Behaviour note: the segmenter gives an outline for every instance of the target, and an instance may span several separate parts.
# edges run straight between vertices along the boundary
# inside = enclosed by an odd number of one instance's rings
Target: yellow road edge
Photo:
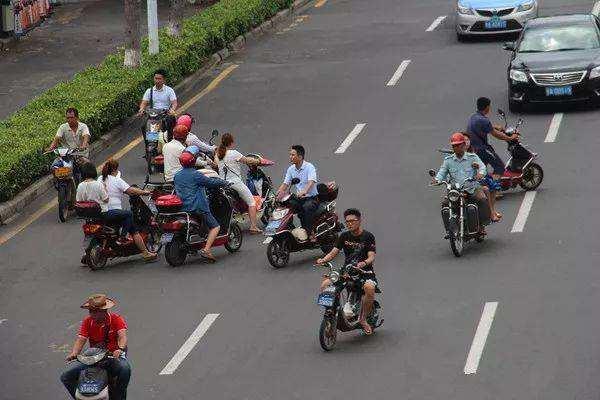
[[[47,212],[57,206],[58,200],[56,197],[37,210],[24,221],[8,232],[4,234],[0,235],[0,245],[3,245],[38,219]],[[239,66],[234,64],[228,67],[209,83],[209,85],[181,106],[178,111],[180,113],[186,110],[212,91],[232,72]],[[110,157],[108,158],[120,159],[135,147],[142,142],[143,138],[140,136],[129,143]]]

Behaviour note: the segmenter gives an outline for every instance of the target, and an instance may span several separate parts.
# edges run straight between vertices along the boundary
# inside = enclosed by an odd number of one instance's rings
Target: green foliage
[[[78,108],[81,120],[89,126],[93,140],[117,125],[135,112],[143,91],[152,84],[152,71],[158,68],[165,68],[169,75],[169,84],[174,85],[190,74],[198,70],[210,55],[223,48],[238,36],[259,25],[282,9],[289,7],[294,0],[222,0],[183,22],[182,36],[176,39],[169,37],[163,29],[160,33],[160,53],[154,57],[147,54],[147,41],[142,42],[142,66],[134,71],[123,67],[123,53],[108,55],[100,65],[90,67],[75,75],[71,81],[60,83],[33,99],[29,104],[0,123],[0,202],[8,200],[37,179],[47,173],[53,156],[42,154],[44,148],[48,146],[59,125],[64,122],[64,112],[68,106]]]

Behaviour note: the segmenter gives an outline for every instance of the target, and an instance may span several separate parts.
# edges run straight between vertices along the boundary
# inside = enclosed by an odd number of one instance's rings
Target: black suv
[[[518,40],[513,43],[504,43],[504,49],[512,51],[507,73],[509,107],[511,111],[520,111],[527,103],[548,103],[582,101],[600,101],[600,21],[593,15],[564,15],[531,19],[526,24]]]

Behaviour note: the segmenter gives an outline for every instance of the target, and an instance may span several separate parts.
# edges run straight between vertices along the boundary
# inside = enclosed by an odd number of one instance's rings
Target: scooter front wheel
[[[539,164],[535,163],[531,163],[523,172],[522,181],[521,179],[520,185],[524,190],[529,191],[535,190],[542,183],[544,175],[543,169]]]
[[[335,346],[337,338],[337,319],[326,313],[323,317],[322,321],[320,325],[319,334],[319,340],[321,347],[324,351],[331,351]]]
[[[67,218],[69,206],[69,196],[70,198],[69,187],[65,184],[59,184],[58,189],[58,211],[59,221],[65,223]]]
[[[241,248],[243,239],[242,230],[238,223],[233,223],[230,227],[227,243],[224,246],[227,251],[231,253],[237,252]]]
[[[289,261],[290,253],[289,243],[287,238],[274,238],[269,244],[267,248],[267,257],[269,262],[273,267],[278,269],[287,266]]]

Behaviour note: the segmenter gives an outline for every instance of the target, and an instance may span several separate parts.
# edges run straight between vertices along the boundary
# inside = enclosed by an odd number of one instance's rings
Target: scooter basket
[[[181,211],[183,204],[181,199],[176,195],[165,195],[157,198],[155,202],[156,207],[159,213],[170,213],[177,212]]]
[[[96,202],[92,201],[82,201],[80,202],[76,202],[75,206],[76,212],[78,218],[87,219],[98,219],[102,217],[101,213],[101,209],[100,205]]]

